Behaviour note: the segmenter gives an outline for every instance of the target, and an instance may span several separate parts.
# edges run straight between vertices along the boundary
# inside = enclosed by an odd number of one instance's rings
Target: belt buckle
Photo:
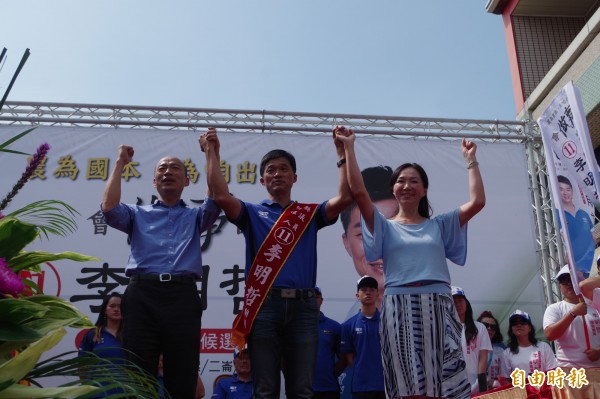
[[[159,281],[162,282],[168,282],[172,280],[172,277],[170,273],[161,273],[163,274],[159,274]]]
[[[293,299],[297,297],[296,289],[284,288],[282,288],[281,291],[281,296],[282,298]]]

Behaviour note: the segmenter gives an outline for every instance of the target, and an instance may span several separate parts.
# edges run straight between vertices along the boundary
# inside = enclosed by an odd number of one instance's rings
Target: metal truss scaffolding
[[[215,127],[223,131],[288,134],[321,135],[330,134],[333,126],[344,125],[352,128],[359,135],[388,137],[393,139],[449,140],[463,137],[486,142],[505,142],[522,143],[527,157],[532,209],[536,225],[537,246],[540,271],[547,305],[561,299],[558,288],[551,280],[563,263],[564,256],[547,177],[547,172],[540,134],[535,123],[526,121],[472,120],[398,117],[387,116],[289,112],[260,110],[241,110],[207,109],[84,104],[15,102],[7,102],[0,114],[0,125],[103,127],[157,129],[175,131],[203,130],[208,127]]]

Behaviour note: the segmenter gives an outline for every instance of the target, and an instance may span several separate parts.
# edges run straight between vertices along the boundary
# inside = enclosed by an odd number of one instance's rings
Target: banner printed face
[[[133,145],[135,152],[133,163],[126,168],[122,178],[122,202],[148,205],[156,194],[152,184],[154,166],[165,155],[177,156],[186,162],[191,184],[183,191],[183,199],[190,206],[196,206],[203,201],[206,191],[205,159],[198,146],[198,132],[97,128],[40,127],[12,145],[11,149],[31,153],[45,140],[52,148],[44,165],[14,199],[4,214],[39,199],[56,199],[66,201],[80,212],[77,233],[66,238],[54,237],[29,245],[28,250],[40,249],[55,252],[70,250],[99,257],[99,262],[78,263],[69,261],[54,262],[33,278],[44,286],[45,292],[68,299],[95,321],[101,300],[113,291],[123,293],[128,283],[123,271],[130,253],[126,235],[107,226],[98,210],[104,186],[117,158],[119,144]],[[453,283],[465,289],[477,315],[484,310],[492,310],[501,321],[517,307],[527,311],[540,326],[544,308],[543,292],[540,285],[533,218],[524,150],[521,145],[505,143],[478,143],[477,154],[486,189],[487,205],[469,224],[469,251],[465,268],[448,262]],[[277,148],[288,150],[296,156],[298,180],[292,191],[293,199],[302,202],[321,202],[337,195],[338,179],[337,157],[331,137],[249,133],[220,133],[222,169],[234,196],[257,203],[268,195],[260,182],[259,161],[267,151]],[[202,236],[203,278],[198,287],[205,310],[203,314],[200,370],[209,396],[213,379],[221,374],[232,372],[230,329],[234,316],[240,309],[244,289],[245,243],[237,228],[222,215],[212,228]],[[468,175],[460,149],[460,141],[425,140],[421,141],[389,138],[360,138],[356,144],[360,169],[387,164],[394,169],[403,162],[417,162],[426,169],[430,182],[428,195],[435,214],[451,211],[468,200]],[[317,285],[322,289],[324,298],[322,312],[341,323],[355,304],[356,281],[365,271],[381,277],[382,266],[368,264],[361,259],[360,251],[345,249],[342,224],[338,222],[319,231]],[[1,153],[0,175],[3,191],[7,193],[25,169],[27,157]],[[50,354],[74,350],[78,331],[70,330],[69,335]],[[27,128],[10,126],[0,128],[1,143]]]
[[[552,189],[553,198],[557,211],[561,233],[569,265],[575,265],[575,270],[571,269],[572,279],[576,293],[581,293],[577,283],[588,276],[594,263],[594,252],[598,238],[594,232],[594,203],[598,203],[596,183],[597,165],[595,161],[587,162],[595,159],[590,150],[589,137],[585,116],[578,100],[579,94],[571,83],[562,89],[538,120],[542,135]]]

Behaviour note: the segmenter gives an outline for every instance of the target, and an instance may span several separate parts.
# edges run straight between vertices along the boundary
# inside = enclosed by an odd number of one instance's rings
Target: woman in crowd
[[[471,385],[471,393],[474,394],[487,391],[488,387],[487,378],[488,358],[488,354],[493,352],[491,341],[484,325],[474,320],[472,307],[465,294],[462,288],[452,286],[452,294],[457,312],[463,326],[461,339],[463,354],[466,364],[466,368],[468,379]]]
[[[337,139],[344,143],[350,189],[362,215],[362,235],[367,260],[383,259],[385,285],[380,328],[386,395],[391,398],[406,397],[440,397],[469,398],[471,392],[461,348],[461,324],[457,317],[450,289],[450,277],[446,259],[463,266],[466,260],[467,236],[467,222],[485,206],[485,194],[476,156],[476,144],[463,139],[461,146],[469,179],[469,200],[454,211],[433,217],[427,194],[429,184],[427,174],[419,164],[409,163],[399,166],[392,175],[390,185],[399,207],[398,215],[388,220],[380,213],[370,199],[361,176],[354,149],[355,135],[350,131],[347,136],[344,126],[333,129]]]
[[[494,316],[491,311],[485,310],[487,311],[482,312],[477,320],[484,325],[490,338],[493,350],[488,353],[487,370],[488,389],[492,389],[505,384],[507,375],[504,369],[504,350],[507,348],[503,341],[503,337],[500,330],[500,326],[497,319]]]
[[[505,369],[509,376],[516,369],[523,370],[528,375],[536,371],[544,372],[557,367],[557,360],[551,348],[546,342],[538,341],[535,336],[535,329],[528,314],[520,310],[516,310],[509,318],[508,341],[508,347],[504,353]]]
[[[83,338],[80,347],[79,356],[84,356],[89,353],[93,353],[96,356],[108,360],[112,363],[117,364],[123,364],[124,360],[124,353],[122,348],[121,335],[121,322],[122,318],[120,310],[121,300],[121,295],[117,293],[113,293],[103,301],[101,307],[96,323],[96,327],[88,331]],[[111,382],[109,378],[105,376],[100,376],[95,373],[90,377],[104,379],[103,385],[107,385]],[[106,392],[101,397],[123,392],[118,389],[112,389]],[[81,377],[85,377],[85,373]]]
[[[97,320],[95,324],[96,327],[88,331],[81,342],[80,349],[81,352],[92,352],[102,358],[111,359],[114,363],[123,364],[124,355],[121,343],[121,321],[122,319],[120,309],[121,299],[121,295],[117,293],[113,293],[103,301]]]

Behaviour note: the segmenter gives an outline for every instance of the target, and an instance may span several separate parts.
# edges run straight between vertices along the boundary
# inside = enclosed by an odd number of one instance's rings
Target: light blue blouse
[[[387,219],[375,208],[374,221],[374,234],[370,233],[361,218],[361,226],[366,259],[372,261],[379,259],[383,259],[385,286],[385,294],[390,295],[418,293],[450,293],[450,276],[446,258],[461,266],[465,264],[467,252],[467,224],[460,226],[459,209],[436,216],[419,224],[403,224]],[[424,285],[412,286],[416,283],[423,283]]]

